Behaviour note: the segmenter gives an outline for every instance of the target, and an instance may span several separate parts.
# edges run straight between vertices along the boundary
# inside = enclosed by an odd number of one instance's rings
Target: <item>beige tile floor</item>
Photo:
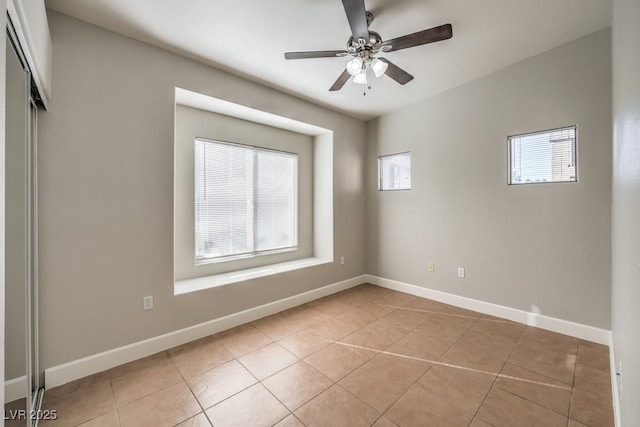
[[[545,426],[613,426],[608,347],[370,285],[363,285],[113,369],[46,391],[43,408],[58,410],[58,421],[41,422],[40,426],[258,426],[475,426]]]

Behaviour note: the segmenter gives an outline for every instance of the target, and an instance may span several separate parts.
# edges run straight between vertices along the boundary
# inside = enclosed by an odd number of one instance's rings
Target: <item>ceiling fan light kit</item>
[[[414,78],[414,77],[385,58],[375,56],[382,51],[386,53],[452,38],[452,24],[446,24],[393,39],[384,41],[378,33],[369,30],[369,26],[373,20],[373,14],[365,10],[364,0],[342,0],[352,33],[345,50],[294,52],[285,52],[285,60],[330,57],[343,57],[349,55],[353,57],[346,65],[345,69],[329,90],[334,91],[340,90],[352,75],[354,83],[366,85],[368,83],[367,74],[368,70],[376,77],[380,77],[384,74],[403,86]]]
[[[381,77],[386,71],[388,67],[388,64],[376,58],[371,62],[371,68],[373,71],[376,77]]]
[[[353,76],[359,75],[361,71],[363,66],[364,65],[362,60],[358,57],[354,58],[348,62],[346,68],[349,73]]]
[[[354,76],[353,81],[354,83],[358,84],[362,84],[364,85],[368,83],[366,75],[366,69],[363,69],[360,73]]]

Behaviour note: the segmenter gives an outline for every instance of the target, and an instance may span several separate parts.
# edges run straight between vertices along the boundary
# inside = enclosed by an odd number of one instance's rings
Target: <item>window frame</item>
[[[384,192],[391,191],[410,191],[412,188],[412,172],[411,153],[412,152],[408,151],[401,152],[388,154],[378,156],[378,191]],[[409,184],[408,188],[383,188],[383,168],[382,166],[384,158],[399,156],[404,155],[408,156],[409,162]]]
[[[335,238],[334,231],[334,172],[336,140],[333,129],[298,120],[185,89],[176,86],[175,91],[173,194],[173,295],[182,295],[267,277],[275,277],[287,272],[299,271],[319,266],[328,266],[334,263]],[[192,148],[193,140],[199,136],[207,136],[214,139],[242,140],[254,145],[267,146],[297,153],[299,157],[298,182],[298,250],[290,252],[255,258],[198,266],[193,266],[193,216],[190,212],[193,206],[193,159]],[[284,135],[292,134],[285,143],[279,136],[284,130]]]
[[[196,266],[232,261],[295,251],[298,249],[299,225],[299,199],[298,153],[258,146],[250,144],[246,144],[202,137],[196,137],[193,142],[194,152],[193,156],[194,174],[194,230],[194,261]],[[196,215],[197,211],[197,171],[196,164],[198,159],[196,146],[198,142],[232,146],[250,150],[255,154],[255,152],[268,152],[280,154],[285,154],[291,156],[295,159],[293,167],[293,204],[294,208],[293,219],[293,237],[294,245],[278,248],[273,248],[261,250],[255,250],[255,238],[250,239],[253,245],[253,251],[232,254],[214,257],[198,257],[198,248],[197,225]],[[255,197],[255,175],[254,179],[251,183],[253,194]],[[256,216],[252,215],[253,222],[252,227],[255,231]],[[252,201],[255,206],[256,202],[253,196]]]
[[[577,124],[574,125],[565,126],[538,131],[515,134],[507,136],[507,184],[510,186],[516,186],[542,184],[556,184],[575,183],[579,182],[578,175],[578,127]],[[512,169],[513,169],[512,152],[512,138],[531,136],[550,133],[567,130],[571,130],[572,128],[574,132],[573,147],[573,162],[575,179],[569,180],[525,182],[513,182]]]

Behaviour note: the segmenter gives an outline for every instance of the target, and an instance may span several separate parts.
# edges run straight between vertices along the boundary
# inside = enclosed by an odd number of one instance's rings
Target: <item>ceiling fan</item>
[[[345,50],[314,51],[298,52],[285,52],[285,59],[305,59],[331,57],[345,57],[349,55],[353,57],[348,63],[346,68],[330,88],[330,92],[340,90],[352,75],[355,83],[367,85],[367,75],[372,73],[377,77],[385,74],[401,85],[407,84],[414,77],[385,58],[375,56],[381,52],[390,52],[444,40],[452,38],[452,27],[449,23],[389,40],[383,41],[380,35],[376,32],[369,30],[369,26],[373,20],[373,14],[365,10],[364,0],[342,0],[352,34],[348,41]]]

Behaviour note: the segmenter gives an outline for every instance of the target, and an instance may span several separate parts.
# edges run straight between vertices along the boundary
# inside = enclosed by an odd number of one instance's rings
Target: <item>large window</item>
[[[576,167],[576,126],[513,136],[508,138],[510,166],[509,184],[524,184],[558,182],[577,182]]]
[[[297,245],[297,155],[280,151],[269,150],[243,145],[207,140],[197,138],[195,142],[195,257],[196,264],[246,257],[295,249]]]

